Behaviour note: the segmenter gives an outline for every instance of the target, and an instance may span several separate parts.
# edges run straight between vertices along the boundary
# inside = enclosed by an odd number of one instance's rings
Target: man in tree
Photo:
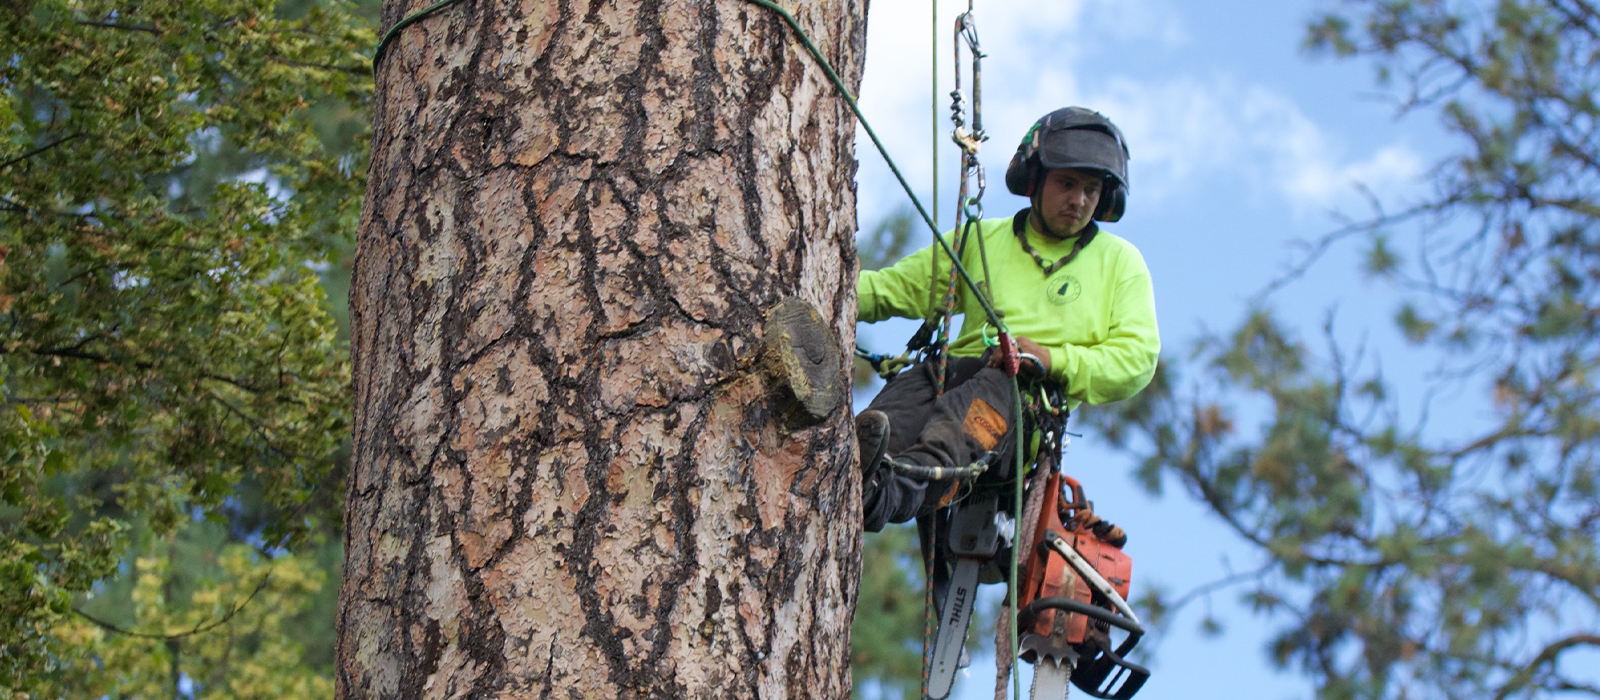
[[[1155,371],[1159,344],[1150,275],[1140,253],[1130,242],[1098,228],[1096,221],[1115,222],[1123,215],[1127,193],[1127,147],[1119,130],[1106,117],[1085,108],[1067,107],[1043,116],[1025,135],[1005,174],[1008,191],[1030,199],[1030,205],[1011,217],[978,221],[960,251],[961,259],[1010,328],[1029,377],[1066,397],[1068,408],[1129,398],[1148,385]],[[864,529],[876,532],[889,522],[903,522],[949,503],[958,482],[926,467],[960,467],[994,453],[992,464],[1013,459],[1012,383],[1001,367],[1001,354],[986,348],[987,315],[972,289],[961,286],[956,291],[955,309],[965,317],[960,333],[949,346],[945,391],[940,394],[937,360],[923,362],[894,377],[857,421],[864,475]],[[930,319],[941,313],[940,294],[948,278],[950,261],[939,246],[928,246],[883,271],[863,271],[858,278],[859,321],[874,322],[893,317]]]

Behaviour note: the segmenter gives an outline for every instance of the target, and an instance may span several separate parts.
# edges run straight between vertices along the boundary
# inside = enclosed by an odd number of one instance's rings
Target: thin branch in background
[[[1302,277],[1336,244],[1354,235],[1395,225],[1420,216],[1433,209],[1433,205],[1418,205],[1394,214],[1386,213],[1368,188],[1358,186],[1367,196],[1369,203],[1377,212],[1371,217],[1350,223],[1324,234],[1316,240],[1302,243],[1307,252],[1286,271],[1248,299],[1248,306],[1259,307],[1273,294]]]
[[[246,598],[220,618],[210,622],[197,623],[195,627],[186,632],[175,634],[157,634],[125,629],[112,623],[94,617],[74,606],[72,612],[93,624],[113,633],[138,638],[164,640],[171,642],[195,635],[207,632],[227,623],[254,600],[266,587],[272,576],[272,570],[269,569]]]
[[[59,405],[78,401],[77,397],[61,396],[37,397],[23,397],[5,396],[4,401],[9,404],[34,405]]]
[[[3,170],[34,156],[38,155],[82,136],[82,133],[73,133],[58,139],[48,144],[44,145],[0,163],[0,170]]]
[[[207,372],[202,372],[197,375],[202,379],[215,381],[231,385],[252,394],[259,394],[263,391],[260,387],[255,386],[244,380],[220,375]]]
[[[0,205],[4,206],[6,211],[8,211],[25,214],[33,212],[35,210],[14,200],[4,196],[0,196]]]
[[[1274,564],[1270,562],[1254,570],[1231,574],[1195,587],[1167,607],[1167,615],[1174,615],[1196,600],[1204,596],[1208,596],[1217,591],[1246,581],[1260,578],[1272,570]]]
[[[1582,684],[1562,678],[1558,678],[1551,684],[1551,688],[1558,691],[1572,691],[1585,693],[1596,697],[1600,697],[1600,686]]]
[[[148,33],[158,37],[162,35],[166,32],[157,26],[149,25],[125,24],[102,20],[75,20],[78,25],[128,31],[135,31]]]
[[[271,451],[288,460],[296,460],[300,458],[293,452],[278,445],[269,432],[269,428],[250,415],[234,405],[213,390],[206,392],[211,398],[248,425],[254,433],[260,437]]]
[[[348,66],[323,63],[317,63],[289,60],[283,60],[278,62],[292,67],[305,68],[310,68],[340,72],[363,77],[370,75],[372,69],[368,66]]]
[[[1600,32],[1584,20],[1596,17],[1596,9],[1584,0],[1572,0],[1578,9],[1574,10],[1559,2],[1554,1],[1547,3],[1565,18],[1567,26],[1579,28],[1594,39],[1600,40]]]
[[[1584,634],[1576,634],[1549,644],[1532,660],[1525,665],[1520,671],[1499,688],[1494,700],[1503,700],[1533,682],[1536,674],[1546,666],[1554,664],[1564,652],[1576,647],[1583,646],[1600,647],[1600,635]]]

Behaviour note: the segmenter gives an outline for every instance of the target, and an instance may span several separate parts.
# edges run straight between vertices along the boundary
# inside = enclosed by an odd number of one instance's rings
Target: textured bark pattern
[[[372,166],[352,291],[357,419],[338,648],[340,697],[847,697],[848,633],[859,570],[859,496],[845,390],[834,413],[807,428],[786,424],[773,387],[758,366],[766,313],[788,296],[815,304],[843,347],[854,341],[854,129],[846,106],[776,15],[741,0],[596,1],[466,0],[403,31],[380,65]],[[795,14],[853,87],[864,55],[864,0],[804,3]],[[428,1],[386,2],[385,27]]]

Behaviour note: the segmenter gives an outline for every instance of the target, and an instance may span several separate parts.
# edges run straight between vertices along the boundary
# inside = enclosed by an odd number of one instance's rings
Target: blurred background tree
[[[876,270],[888,267],[928,240],[917,211],[909,205],[903,205],[874,225],[870,231],[864,230],[858,233],[856,240],[859,266],[861,270]],[[859,391],[872,385],[878,378],[870,363],[859,357],[854,357],[852,368],[852,380],[854,388]],[[897,354],[903,351],[903,341],[897,340],[895,345],[867,349],[877,353]]]
[[[126,3],[67,0],[20,0],[0,16],[0,312],[0,685],[13,693],[81,697],[116,694],[240,696],[331,694],[331,597],[337,577],[337,533],[348,414],[348,351],[338,323],[344,303],[342,264],[363,192],[375,3],[250,0]],[[319,614],[327,634],[285,641],[286,621]]]
[[[328,580],[326,565],[307,556],[286,553],[265,559],[250,545],[232,542],[223,528],[200,526],[188,529],[183,537],[167,539],[164,550],[136,557],[126,574],[108,582],[114,587],[84,606],[97,614],[82,613],[59,628],[57,634],[77,647],[71,666],[55,676],[41,694],[47,697],[140,697],[293,698],[332,697],[334,684],[328,670],[310,662],[306,630],[332,625],[332,615],[306,615],[327,588],[338,584]],[[114,622],[98,617],[97,607],[118,618]]]
[[[855,618],[852,627],[852,677],[857,697],[868,697],[916,699],[920,691],[925,601],[922,567],[917,545],[915,527],[895,526],[878,533],[865,533],[862,575]]]
[[[917,698],[920,691],[925,594],[923,587],[923,572],[914,526],[892,526],[879,533],[864,533],[862,578],[852,630],[852,677],[857,697],[896,698]],[[907,204],[882,219],[869,230],[861,230],[856,239],[859,264],[864,271],[888,267],[928,239],[917,212]],[[879,379],[868,362],[858,357],[853,360],[852,384],[859,390],[870,386]],[[869,348],[877,352],[899,352],[901,346]]]
[[[1315,346],[1272,312],[1271,291],[1233,332],[1203,342],[1178,377],[1169,371],[1137,400],[1094,415],[1102,432],[1143,460],[1140,474],[1152,491],[1174,481],[1226,523],[1258,552],[1263,569],[1249,577],[1247,600],[1282,626],[1270,652],[1281,665],[1299,667],[1327,698],[1600,696],[1592,661],[1600,640],[1600,494],[1596,493],[1600,421],[1595,382],[1600,355],[1600,151],[1596,97],[1600,84],[1600,13],[1584,0],[1343,0],[1310,24],[1307,45],[1315,52],[1373,60],[1379,84],[1397,95],[1401,113],[1436,114],[1460,148],[1430,170],[1431,192],[1401,211],[1379,211],[1319,241],[1286,285],[1334,245],[1365,245],[1365,273],[1394,290],[1399,333],[1438,364],[1426,377],[1386,378],[1372,354],[1341,348],[1332,315]]]

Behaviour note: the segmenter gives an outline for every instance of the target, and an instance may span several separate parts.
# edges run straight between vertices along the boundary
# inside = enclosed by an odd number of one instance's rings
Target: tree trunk
[[[345,575],[339,614],[339,697],[846,697],[850,691],[848,641],[860,564],[859,501],[843,348],[854,341],[854,127],[847,107],[786,26],[769,10],[741,0],[523,1],[466,0],[404,29],[380,63],[371,175],[359,236],[352,294],[356,388],[354,460],[347,498]],[[864,0],[803,2],[795,14],[854,90],[864,58]],[[385,27],[429,2],[386,2]]]

